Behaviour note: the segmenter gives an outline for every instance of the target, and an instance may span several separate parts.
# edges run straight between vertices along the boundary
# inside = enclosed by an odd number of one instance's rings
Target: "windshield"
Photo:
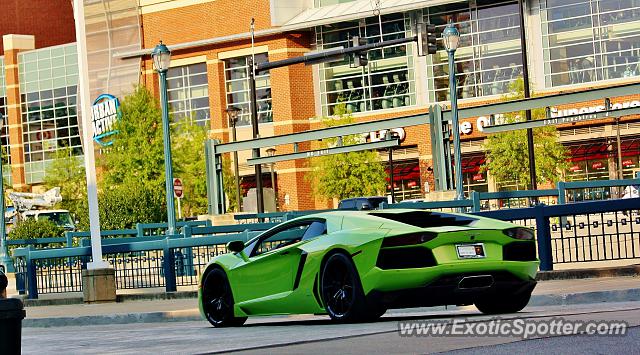
[[[60,226],[73,226],[73,222],[69,212],[48,212],[46,213],[41,213],[38,215],[38,219],[47,219]]]

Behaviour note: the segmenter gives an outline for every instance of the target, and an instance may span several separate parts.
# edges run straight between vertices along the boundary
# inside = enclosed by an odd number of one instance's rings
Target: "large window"
[[[10,158],[8,119],[7,105],[6,88],[5,75],[4,58],[0,56],[0,118],[2,121],[2,126],[0,134],[0,145],[2,148],[2,158],[1,163],[8,167],[2,169],[4,179],[10,183],[11,183],[11,170],[9,167],[11,161]]]
[[[401,45],[368,52],[369,65],[362,67],[354,67],[346,60],[322,64],[319,66],[320,72],[321,99],[323,115],[334,115],[337,106],[344,106],[347,111],[353,113],[410,106],[416,103],[414,72],[410,45]],[[350,22],[345,22],[326,27],[318,27],[316,30],[319,49],[328,49],[338,47],[349,47],[352,36],[359,36],[366,39],[368,43],[380,42],[380,24],[377,17]],[[409,19],[402,14],[382,15],[382,37],[386,40],[405,38],[411,28]]]
[[[46,167],[55,157],[57,150],[70,147],[74,155],[78,156],[82,155],[82,149],[76,110],[77,84],[78,71],[76,45],[72,44],[19,53],[18,55],[22,112],[23,135],[25,162],[26,184],[32,184],[42,182],[45,175]]]
[[[168,98],[169,105],[172,116],[172,120],[175,122],[186,117],[194,120],[197,124],[208,127],[210,116],[209,101],[208,84],[206,62],[196,64],[170,68],[167,76]]]
[[[556,86],[578,84],[640,75],[640,0],[540,0],[543,36],[546,86]]]
[[[508,92],[510,83],[522,75],[522,65],[520,45],[519,14],[517,2],[511,1],[494,2],[478,1],[476,6],[471,7],[466,3],[462,3],[433,7],[425,10],[425,21],[435,25],[440,34],[450,20],[456,25],[461,35],[461,43],[456,53],[456,76],[458,87],[457,98],[469,98],[504,94]],[[439,46],[438,51],[432,58],[432,62],[428,68],[428,77],[434,78],[429,84],[429,101],[449,101],[449,75],[448,56],[438,34]]]
[[[225,67],[225,79],[227,98],[227,107],[234,106],[242,110],[239,116],[237,126],[251,125],[250,107],[249,82],[248,70],[249,69],[247,57],[236,57],[224,61]],[[270,76],[269,71],[256,72],[256,89],[257,99],[258,121],[260,123],[272,122],[272,106]],[[269,61],[267,53],[255,54],[255,62],[260,63]]]

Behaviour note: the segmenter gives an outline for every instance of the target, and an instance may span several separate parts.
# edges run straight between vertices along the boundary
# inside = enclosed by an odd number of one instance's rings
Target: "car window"
[[[327,230],[326,223],[322,221],[314,221],[309,227],[304,234],[302,238],[302,240],[308,240],[317,237],[321,235],[326,234]]]
[[[304,224],[298,225],[280,231],[266,238],[261,240],[254,250],[252,257],[255,256],[284,247],[301,241],[303,236],[309,227],[311,223]]]
[[[378,209],[379,205],[384,202],[386,202],[386,198],[377,198],[373,199],[369,199],[369,203],[370,203],[372,209]]]
[[[354,209],[356,206],[356,201],[354,200],[343,200],[345,201],[341,201],[339,205],[339,209]]]

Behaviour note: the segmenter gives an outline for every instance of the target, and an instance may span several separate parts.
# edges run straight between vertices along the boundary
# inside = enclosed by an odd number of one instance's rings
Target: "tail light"
[[[504,234],[514,239],[525,240],[533,240],[534,238],[534,231],[528,228],[517,227],[515,228],[507,229],[503,231]]]
[[[401,246],[416,245],[425,243],[435,238],[438,235],[435,233],[417,233],[413,234],[409,234],[389,237],[383,239],[382,247],[394,247]]]

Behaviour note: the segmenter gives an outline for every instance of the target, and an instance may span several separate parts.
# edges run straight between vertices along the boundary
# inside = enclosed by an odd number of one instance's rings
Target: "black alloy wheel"
[[[322,269],[321,278],[321,292],[322,298],[326,311],[333,320],[339,322],[355,322],[372,318],[367,316],[367,311],[366,302],[357,272],[353,263],[349,257],[341,253],[337,253],[330,256],[326,261]]]
[[[241,326],[246,321],[247,317],[234,317],[233,308],[234,303],[230,286],[225,272],[217,267],[208,272],[203,281],[202,288],[202,300],[204,313],[208,321],[215,327],[220,327]]]

